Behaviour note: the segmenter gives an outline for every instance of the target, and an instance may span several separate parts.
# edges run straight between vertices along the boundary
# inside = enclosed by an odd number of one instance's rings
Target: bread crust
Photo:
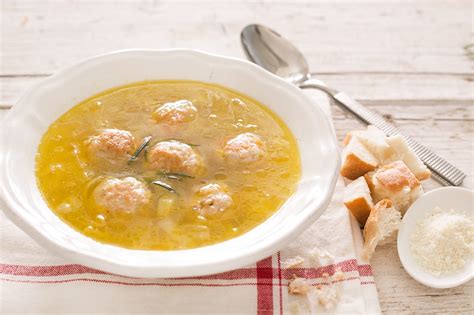
[[[367,220],[370,214],[371,209],[371,205],[368,202],[366,198],[360,197],[349,201],[348,201],[344,203],[346,207],[347,207],[357,220],[361,226],[365,226]]]
[[[431,172],[424,164],[408,145],[402,136],[398,135],[387,137],[383,135],[383,132],[373,125],[368,125],[366,130],[356,130],[348,132],[342,142],[342,146],[348,146],[352,139],[358,138],[360,141],[375,158],[377,158],[380,164],[385,164],[399,160],[403,161],[407,166],[420,181],[427,179],[431,176]]]
[[[342,176],[353,180],[361,176],[370,171],[374,171],[377,166],[377,163],[369,163],[359,158],[358,156],[351,152],[347,154],[340,172]]]
[[[374,176],[375,176],[381,185],[385,187],[389,190],[393,192],[397,192],[407,187],[408,187],[412,190],[420,185],[420,183],[416,177],[408,167],[401,161],[396,161],[380,167],[376,172]]]
[[[354,131],[351,131],[347,133],[342,142],[343,147],[344,146],[347,146],[351,140],[353,136]]]
[[[362,227],[364,226],[369,215],[372,207],[373,203],[370,190],[364,177],[361,176],[347,185],[344,191],[344,197],[343,202],[347,208],[357,220]]]
[[[418,172],[416,175],[418,180],[425,180],[430,178],[431,176],[431,172],[429,169],[423,172]]]
[[[370,260],[380,238],[381,233],[380,228],[380,216],[384,215],[385,210],[393,207],[392,201],[388,199],[383,199],[376,204],[372,209],[366,223],[365,228],[363,232],[364,238],[364,246],[362,256],[365,259]]]
[[[375,173],[376,172],[372,171],[365,174],[364,173],[364,177],[366,181],[368,186],[371,193],[372,198],[374,198],[375,187],[372,178]]]

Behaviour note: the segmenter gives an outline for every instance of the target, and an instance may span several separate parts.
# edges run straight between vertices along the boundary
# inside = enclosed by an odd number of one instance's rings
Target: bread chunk
[[[414,173],[418,180],[424,180],[429,178],[431,174],[430,170],[426,167],[419,157],[411,150],[403,137],[398,135],[386,137],[385,133],[373,125],[369,125],[366,130],[362,130],[352,131],[348,133],[343,141],[343,145],[347,146],[353,138],[357,138],[378,161],[382,165],[399,160],[403,161],[412,172]]]
[[[418,156],[411,150],[403,137],[399,135],[387,137],[387,142],[390,146],[392,152],[391,161],[400,160],[404,162],[410,170],[414,173],[418,180],[423,180],[427,179],[431,176],[431,172],[424,164]]]
[[[340,172],[342,176],[354,180],[368,172],[374,170],[378,166],[378,162],[372,153],[367,150],[367,149],[357,137],[352,137],[352,138],[342,152],[342,156],[343,160],[341,170]]]
[[[369,125],[366,130],[362,130],[352,131],[348,133],[343,142],[344,145],[347,145],[354,137],[358,138],[363,145],[371,152],[380,163],[385,163],[392,155],[392,150],[387,142],[387,138],[384,132],[372,125]]]
[[[383,199],[376,204],[372,209],[369,217],[367,220],[363,234],[364,234],[364,246],[362,255],[364,259],[370,260],[375,249],[378,243],[388,237],[399,228],[401,221],[401,214],[393,205],[392,201],[387,199]]]
[[[372,208],[374,204],[371,196],[369,187],[364,177],[362,176],[347,185],[344,191],[344,203],[347,208],[354,216],[357,220],[361,226],[364,226]]]
[[[364,176],[371,191],[374,202],[378,202],[384,199],[391,199],[398,210],[399,209],[403,215],[410,205],[423,193],[423,189],[419,181],[403,161],[396,161],[381,167],[374,172],[369,172]]]

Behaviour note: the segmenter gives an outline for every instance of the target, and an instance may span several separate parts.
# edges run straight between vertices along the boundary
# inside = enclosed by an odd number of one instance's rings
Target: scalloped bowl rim
[[[144,49],[131,49],[111,52],[86,59],[58,72],[30,88],[10,111],[2,121],[4,127],[0,132],[0,172],[1,170],[0,204],[7,217],[41,245],[75,262],[112,273],[135,277],[183,277],[213,274],[239,268],[269,256],[295,238],[315,221],[326,210],[334,191],[340,164],[339,152],[333,128],[326,114],[295,86],[257,66],[245,60],[206,53],[202,51],[186,49],[154,50]],[[97,242],[75,231],[53,214],[43,201],[38,200],[39,192],[36,186],[31,184],[27,188],[32,190],[32,197],[23,199],[26,189],[17,187],[10,171],[12,159],[21,164],[24,157],[16,155],[7,132],[8,127],[14,128],[20,119],[30,119],[33,125],[42,123],[38,117],[26,117],[44,97],[47,91],[58,87],[67,88],[67,82],[77,80],[83,72],[91,71],[118,60],[132,64],[147,61],[161,63],[160,59],[177,59],[181,62],[190,64],[198,68],[202,65],[208,73],[208,81],[227,86],[235,90],[240,90],[234,86],[219,83],[227,78],[220,73],[220,82],[215,82],[213,76],[219,77],[219,71],[228,71],[254,82],[243,83],[237,78],[228,79],[243,85],[252,83],[256,87],[295,101],[291,106],[299,106],[302,113],[299,117],[310,128],[309,119],[313,119],[319,123],[315,128],[324,135],[316,135],[319,140],[311,145],[316,146],[320,143],[319,156],[324,157],[324,168],[321,175],[317,174],[305,179],[305,167],[297,190],[274,215],[253,229],[236,238],[209,246],[194,249],[171,251],[147,251],[126,249]],[[301,144],[303,140],[309,143],[316,141],[300,131],[304,139],[297,138],[301,153],[315,159],[315,153],[311,151],[318,148],[302,148]],[[297,198],[302,204],[298,214],[286,214],[290,205],[295,203]],[[53,115],[55,120],[64,112],[87,97],[76,100],[71,100],[59,114]],[[84,82],[83,90],[94,89],[93,85]],[[285,217],[274,219],[285,208]],[[60,239],[66,235],[75,241]],[[34,199],[36,203],[27,203],[26,199]],[[264,103],[271,109],[275,111],[271,103]],[[107,81],[107,76],[96,71],[99,76],[103,75]],[[262,100],[257,96],[249,95],[255,99]],[[175,79],[183,78],[184,72]],[[154,79],[169,79],[167,76]],[[66,229],[61,234],[57,229]],[[264,95],[261,90],[255,94]],[[279,116],[288,124],[285,117]],[[31,153],[30,162],[26,166],[31,167]],[[154,70],[141,69],[145,72]],[[27,179],[33,174],[27,174]],[[241,92],[248,95],[246,91]]]

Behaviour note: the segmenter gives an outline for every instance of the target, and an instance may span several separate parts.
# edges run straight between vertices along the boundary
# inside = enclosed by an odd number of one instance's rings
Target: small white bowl
[[[26,93],[3,120],[0,130],[0,206],[10,219],[42,245],[75,262],[110,272],[135,277],[183,277],[217,273],[244,266],[271,255],[301,233],[323,213],[330,201],[336,183],[340,161],[337,143],[333,129],[327,116],[295,86],[251,63],[240,59],[223,57],[192,50],[131,50],[111,53],[91,58],[59,72],[38,84]],[[77,103],[104,90],[138,81],[167,79],[195,80],[219,84],[239,91],[260,101],[281,117],[296,137],[301,154],[302,176],[296,191],[274,215],[252,230],[237,238],[214,245],[195,249],[175,251],[147,251],[126,249],[97,242],[75,231],[50,211],[37,188],[35,174],[35,156],[40,139],[50,124]]]
[[[400,259],[403,266],[409,275],[419,282],[427,286],[434,288],[449,288],[458,286],[470,280],[474,277],[474,263],[472,260],[466,264],[462,270],[453,274],[443,275],[438,277],[433,275],[418,265],[412,256],[409,245],[411,236],[418,222],[424,219],[426,215],[436,207],[443,209],[453,209],[468,216],[473,216],[474,198],[474,193],[467,189],[456,187],[446,187],[431,191],[425,194],[413,203],[404,216],[398,234],[397,246]]]

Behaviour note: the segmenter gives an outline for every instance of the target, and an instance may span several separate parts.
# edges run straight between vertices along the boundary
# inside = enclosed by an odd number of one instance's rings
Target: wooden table
[[[25,89],[62,67],[69,65],[83,58],[117,49],[189,47],[237,57],[244,57],[239,42],[239,32],[247,24],[257,22],[274,28],[290,39],[301,49],[308,59],[312,70],[318,72],[318,77],[328,84],[346,92],[395,123],[402,130],[435,151],[469,174],[464,186],[473,188],[473,148],[474,130],[473,73],[474,47],[472,39],[472,1],[388,2],[340,3],[308,1],[178,1],[20,1],[6,0],[1,2],[0,117],[5,115]],[[412,280],[404,271],[397,256],[396,244],[392,243],[379,249],[372,261],[382,309],[385,313],[416,312],[473,312],[474,281],[455,289],[437,290],[428,288]],[[348,114],[333,106],[335,123],[339,140],[349,130],[357,128],[361,125]],[[424,189],[429,190],[441,185],[429,180]]]

